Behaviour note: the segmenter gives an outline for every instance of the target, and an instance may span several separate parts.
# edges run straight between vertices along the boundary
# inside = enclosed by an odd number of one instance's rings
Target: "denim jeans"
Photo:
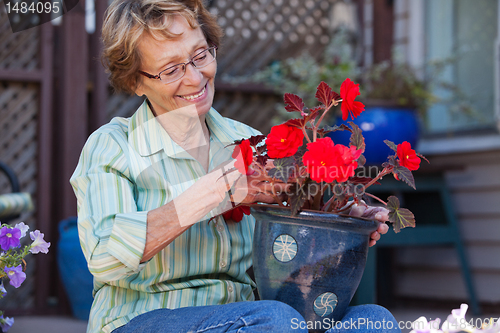
[[[283,303],[275,301],[250,301],[248,302],[240,302],[221,305],[181,308],[172,310],[168,309],[158,309],[135,317],[127,324],[114,330],[113,333],[182,333],[187,332],[191,333],[252,332],[265,332],[278,333],[285,332],[308,333],[307,324],[295,309]],[[379,305],[361,305],[359,306],[349,307],[342,321],[335,323],[327,322],[323,328],[331,328],[326,333],[355,332],[385,332],[396,333],[401,332],[395,319],[389,311]]]

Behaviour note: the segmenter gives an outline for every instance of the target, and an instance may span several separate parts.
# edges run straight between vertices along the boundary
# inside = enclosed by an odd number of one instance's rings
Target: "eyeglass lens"
[[[190,62],[183,64],[179,64],[166,69],[165,71],[160,74],[160,80],[164,83],[170,83],[179,79],[183,77],[185,73],[187,65],[192,64],[196,68],[201,68],[206,66],[214,61],[216,57],[216,51],[215,47],[211,47],[195,55]]]

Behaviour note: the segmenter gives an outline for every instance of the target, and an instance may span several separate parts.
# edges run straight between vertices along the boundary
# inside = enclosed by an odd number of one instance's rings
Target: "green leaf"
[[[303,157],[306,152],[307,152],[307,148],[304,146],[300,146],[297,151],[293,156],[293,157],[295,160],[295,164],[299,166],[299,167],[303,166]]]
[[[285,109],[289,112],[302,112],[304,107],[304,104],[302,98],[294,94],[289,93],[285,93],[284,96]]]
[[[291,209],[292,211],[291,216],[296,216],[304,204],[307,199],[308,196],[305,190],[306,183],[301,187],[296,183],[292,185],[291,189],[290,189],[292,194],[290,195],[289,196],[291,205]]]
[[[275,168],[269,170],[268,174],[272,177],[280,180],[284,182],[287,182],[290,175],[294,169],[295,161],[294,157],[285,157],[287,158],[275,159],[273,160]]]
[[[266,139],[266,136],[262,135],[255,135],[257,136],[252,136],[248,139],[251,146],[257,146],[262,140]]]
[[[388,157],[388,162],[384,162],[382,165],[383,168],[390,167],[388,166],[397,167],[399,164],[396,160],[394,155],[392,155]]]
[[[352,128],[352,132],[350,140],[350,144],[354,146],[355,146],[357,150],[361,149],[363,153],[365,150],[365,145],[364,138],[362,134],[362,130],[354,123],[353,122],[349,122]]]
[[[389,221],[393,223],[393,227],[396,234],[402,229],[406,227],[415,227],[415,218],[413,214],[408,209],[404,208],[400,208],[400,203],[398,198],[394,196],[390,196],[388,199],[387,207],[389,210]]]
[[[397,147],[394,143],[394,142],[388,140],[384,140],[384,144],[385,142],[387,146],[388,145],[393,151],[397,153]]]
[[[415,185],[415,181],[411,171],[407,168],[399,165],[394,167],[393,172],[397,177],[398,179],[403,181],[408,184],[408,185],[414,189],[416,189]]]
[[[364,155],[362,154],[361,154],[357,161],[358,165],[358,167],[363,167],[361,166],[365,165],[366,161],[366,159]]]

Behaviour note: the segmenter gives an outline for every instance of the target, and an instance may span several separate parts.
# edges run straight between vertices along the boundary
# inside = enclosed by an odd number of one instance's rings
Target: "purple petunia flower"
[[[17,228],[12,228],[5,226],[0,230],[0,244],[1,248],[5,251],[9,250],[11,248],[15,248],[20,246],[21,231]]]
[[[36,231],[30,232],[30,237],[33,241],[33,243],[32,243],[29,251],[34,254],[36,254],[40,252],[44,253],[48,253],[48,249],[50,245],[50,242],[46,242],[43,238],[44,236],[45,235],[38,230],[34,230]]]
[[[8,331],[12,326],[14,323],[14,318],[6,317],[4,318],[2,314],[0,317],[0,326],[3,332],[8,332]]]
[[[10,284],[16,288],[17,288],[23,283],[26,278],[26,274],[22,271],[22,267],[23,266],[19,265],[16,267],[5,267],[5,269],[4,270],[10,280]]]
[[[24,223],[25,222],[19,222],[21,223],[17,223],[14,227],[19,229],[21,232],[21,238],[25,237],[28,230],[29,230],[29,226]]]
[[[3,281],[0,281],[0,298],[3,298],[7,293],[7,292],[3,284]]]

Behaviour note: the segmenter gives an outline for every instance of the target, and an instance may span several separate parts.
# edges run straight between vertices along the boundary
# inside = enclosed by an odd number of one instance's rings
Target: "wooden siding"
[[[463,167],[459,170],[447,171],[445,177],[452,194],[462,236],[473,275],[475,289],[480,302],[500,305],[500,151],[491,151],[474,154],[460,154],[437,156],[431,158],[431,162],[434,167],[441,167],[445,169],[451,165]],[[452,247],[426,247],[424,248],[406,248],[398,249],[397,260],[397,267],[395,279],[397,296],[450,300],[467,301],[467,295],[456,252]]]
[[[469,261],[472,270],[475,289],[480,302],[500,305],[500,151],[493,149],[478,153],[433,154],[430,159],[433,167],[445,170],[446,181],[452,193],[456,214]],[[452,247],[399,248],[396,257],[395,284],[396,296],[442,300],[467,301],[467,294],[456,252]],[[425,25],[424,8],[425,0],[394,0],[394,44],[399,55],[410,64],[418,68],[424,63],[424,33]]]

